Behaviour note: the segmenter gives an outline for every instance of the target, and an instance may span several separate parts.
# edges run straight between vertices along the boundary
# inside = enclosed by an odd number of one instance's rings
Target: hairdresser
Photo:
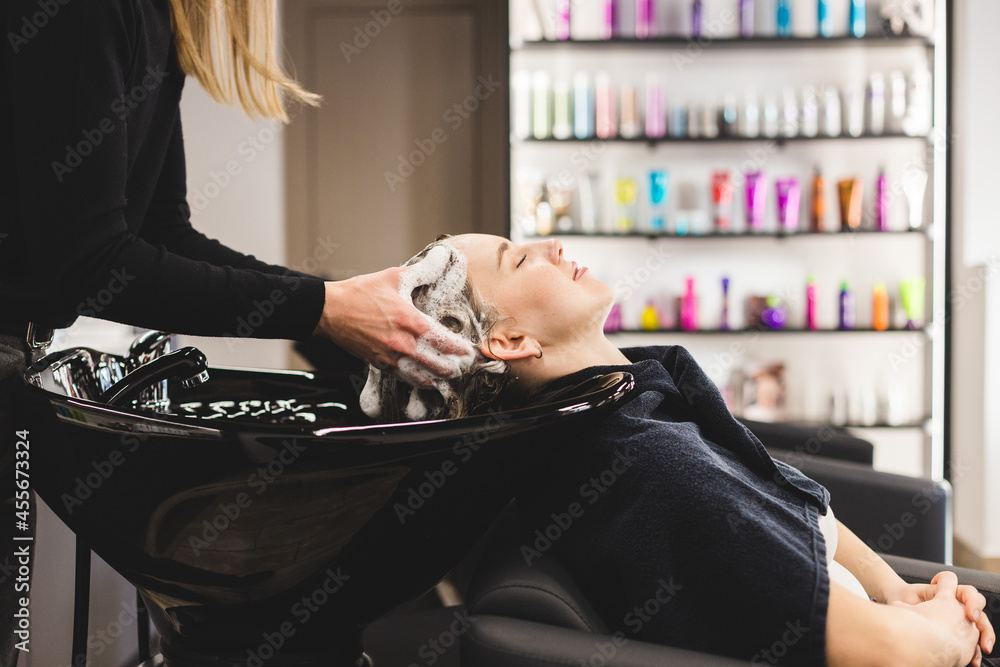
[[[467,344],[447,334],[429,337],[432,346],[416,345],[433,325],[398,293],[398,267],[334,283],[266,263],[209,239],[191,227],[186,197],[184,148],[179,104],[186,74],[192,76],[219,102],[239,104],[250,116],[288,120],[286,104],[316,105],[320,98],[304,90],[282,70],[275,56],[275,2],[267,0],[5,0],[0,6],[3,41],[0,62],[0,351],[0,515],[0,572],[9,572],[13,504],[14,430],[19,427],[9,408],[9,395],[33,354],[42,350],[54,329],[69,326],[80,314],[142,327],[203,336],[234,336],[240,321],[262,321],[252,332],[252,337],[300,340],[322,335],[354,355],[400,374],[399,359],[409,357],[412,384],[451,372],[435,355],[467,352]],[[10,631],[13,577],[0,578],[0,665],[14,665]]]

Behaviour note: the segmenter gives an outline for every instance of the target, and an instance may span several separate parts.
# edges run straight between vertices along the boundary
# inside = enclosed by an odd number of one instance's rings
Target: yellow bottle
[[[644,330],[659,330],[660,328],[658,313],[652,301],[649,301],[643,311],[641,318],[641,328]]]

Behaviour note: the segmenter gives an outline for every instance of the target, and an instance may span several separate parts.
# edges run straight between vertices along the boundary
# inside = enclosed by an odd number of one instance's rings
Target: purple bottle
[[[618,13],[617,0],[604,0],[604,11],[603,22],[601,28],[602,32],[601,37],[606,40],[615,38],[619,36],[618,19]]]
[[[692,37],[699,38],[702,33],[702,0],[693,0],[691,13],[692,19]]]
[[[847,281],[843,281],[841,284],[840,298],[839,305],[840,309],[839,318],[839,328],[842,330],[850,330],[855,328],[855,310],[854,295],[849,290]]]
[[[635,0],[635,10],[636,14],[635,23],[635,36],[639,39],[645,39],[656,36],[655,7],[654,0]]]
[[[888,204],[887,181],[884,170],[880,170],[876,183],[875,223],[877,230],[884,232],[889,231],[888,222]]]
[[[745,38],[753,37],[754,31],[754,0],[739,0],[740,37]]]
[[[571,35],[570,31],[571,21],[571,0],[557,0],[557,18],[556,35],[558,40],[563,41],[569,40]]]

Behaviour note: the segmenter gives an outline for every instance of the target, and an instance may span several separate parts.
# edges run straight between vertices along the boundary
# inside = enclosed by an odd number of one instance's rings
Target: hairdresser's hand
[[[992,639],[992,629],[984,614],[979,614],[976,621],[970,619],[967,610],[967,604],[960,601],[956,574],[949,571],[942,571],[937,574],[926,588],[913,589],[921,598],[931,593],[931,597],[923,601],[909,604],[900,600],[891,602],[891,604],[912,610],[929,620],[936,631],[938,649],[935,653],[948,660],[948,664],[960,667],[971,664],[975,667],[980,667],[982,660],[981,640],[983,627],[987,628]]]
[[[429,386],[434,378],[450,378],[455,369],[441,355],[468,355],[474,352],[471,344],[424,315],[399,295],[398,286],[403,267],[394,267],[379,272],[354,277],[347,280],[326,283],[326,299],[324,309],[314,334],[328,337],[345,350],[365,360],[377,368],[389,370],[412,386]],[[416,363],[407,363],[400,371],[400,360],[410,356]],[[418,347],[418,341],[423,335],[430,345],[423,344]]]
[[[995,641],[995,631],[986,615],[982,611],[986,607],[987,600],[974,586],[966,585],[957,585],[956,590],[956,599],[965,606],[966,617],[978,627],[981,634],[979,645],[983,653],[991,653]],[[909,584],[903,583],[895,589],[887,593],[886,603],[900,602],[912,605],[928,601],[934,598],[937,590],[936,582],[941,572],[933,579],[931,584]]]

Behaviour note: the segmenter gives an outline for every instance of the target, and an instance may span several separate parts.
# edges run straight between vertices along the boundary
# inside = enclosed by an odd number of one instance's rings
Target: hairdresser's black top
[[[817,521],[829,503],[829,491],[795,469],[771,459],[757,438],[730,414],[717,388],[683,347],[669,346],[623,349],[632,365],[592,367],[558,380],[558,387],[601,373],[626,370],[635,376],[637,397],[566,446],[571,450],[540,472],[541,482],[518,496],[518,505],[528,525],[521,552],[529,562],[555,554],[589,593],[610,626],[631,638],[729,655],[761,664],[825,665],[826,620],[829,590],[825,543]]]
[[[0,12],[3,40],[0,63],[0,239],[0,321],[31,320],[64,327],[80,314],[179,333],[306,339],[315,328],[325,302],[322,280],[288,271],[234,251],[194,230],[190,225],[179,102],[184,81],[173,46],[167,0],[4,0]]]

